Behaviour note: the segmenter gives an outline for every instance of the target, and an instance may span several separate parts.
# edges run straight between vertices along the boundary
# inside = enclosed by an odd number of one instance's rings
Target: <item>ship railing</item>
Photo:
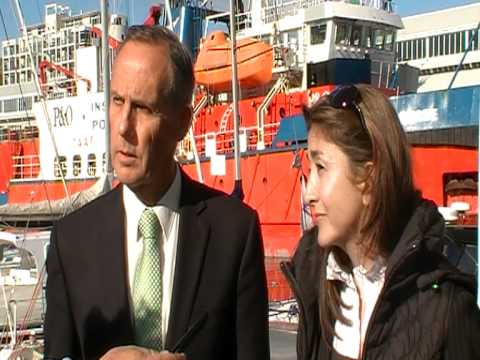
[[[292,16],[297,14],[299,9],[311,8],[327,2],[340,2],[352,4],[390,12],[393,12],[393,8],[391,0],[318,0],[267,0],[266,3],[262,10],[262,20],[267,23],[271,23],[287,16]]]
[[[31,139],[38,138],[39,134],[38,127],[34,126],[28,126],[26,127],[20,127],[0,128],[0,141],[16,141],[26,139]]]
[[[258,128],[253,126],[253,127],[240,128],[240,139],[241,137],[240,146],[242,152],[249,151],[258,151],[259,135]],[[234,152],[234,139],[233,130],[222,132],[216,134],[216,154],[228,154]],[[279,123],[265,124],[263,130],[263,144],[262,149],[271,147],[279,126]]]
[[[205,20],[206,25],[205,25],[203,34],[203,38],[206,38],[209,33],[211,29],[211,25],[218,22],[222,22],[228,25],[229,21],[230,12],[224,12],[222,13],[217,13],[206,17]],[[238,13],[235,15],[236,19],[236,29],[239,30],[246,28],[252,28],[252,13],[248,11],[246,12]]]
[[[229,130],[222,132],[210,132],[203,134],[197,135],[194,137],[199,157],[206,157],[211,156],[212,152],[218,155],[226,155],[234,152],[234,135],[233,130]],[[259,138],[258,130],[256,126],[249,127],[240,127],[240,148],[241,152],[257,151]],[[263,133],[264,143],[264,148],[270,148],[277,133],[280,123],[276,122],[274,123],[269,123],[264,125]],[[177,155],[188,160],[193,160],[193,150],[190,142],[184,140],[182,143],[182,148],[177,150]]]
[[[257,148],[259,150],[263,150],[266,145],[265,140],[265,136],[264,131],[266,131],[265,120],[267,109],[274,97],[281,91],[285,91],[287,86],[288,80],[285,76],[281,75],[277,80],[273,87],[269,91],[265,98],[260,105],[257,110],[256,116],[257,124],[257,131],[258,135]]]
[[[389,87],[395,68],[395,66],[393,63],[371,60],[371,83],[379,88],[385,88]]]
[[[236,14],[236,26],[237,30],[240,30],[246,28],[251,28],[252,26],[252,16],[251,12],[242,12],[244,13]]]
[[[12,180],[30,179],[38,177],[40,170],[40,160],[38,155],[23,155],[19,156],[12,156],[13,166],[13,173]]]

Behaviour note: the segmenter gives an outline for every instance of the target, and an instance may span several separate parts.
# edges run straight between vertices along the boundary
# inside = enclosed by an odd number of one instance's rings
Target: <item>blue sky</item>
[[[397,13],[404,16],[466,4],[476,3],[479,0],[394,0]],[[148,8],[152,4],[157,2],[153,0],[110,0],[110,8],[120,13],[127,14],[133,19],[133,23],[141,23],[147,14]],[[18,27],[14,9],[14,0],[0,0],[0,6],[6,25],[6,33],[3,25],[0,21],[0,39],[4,39],[8,37],[16,37]],[[51,0],[20,0],[26,22],[28,25],[41,22],[44,10],[44,5],[55,1]],[[100,0],[57,0],[57,3],[61,3],[69,5],[72,9],[74,13],[78,13],[82,8],[85,11],[99,9]],[[225,0],[214,0],[214,3],[229,3]]]

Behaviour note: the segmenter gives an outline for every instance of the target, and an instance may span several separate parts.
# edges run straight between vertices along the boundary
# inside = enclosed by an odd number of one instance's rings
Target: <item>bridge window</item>
[[[374,35],[375,47],[377,49],[382,50],[384,49],[384,45],[385,31],[381,29],[375,29]]]
[[[336,44],[345,45],[349,45],[350,33],[350,28],[349,24],[343,23],[337,23],[336,26]]]
[[[322,44],[325,42],[326,36],[326,24],[323,24],[319,25],[315,25],[311,26],[311,44],[313,45],[318,44]]]
[[[351,33],[350,44],[354,46],[360,46],[361,44],[362,31],[362,27],[359,25],[353,25]]]
[[[73,176],[77,177],[78,176],[80,175],[81,171],[81,156],[79,155],[74,155],[72,165],[73,163]]]
[[[387,31],[385,35],[385,50],[390,51],[392,51],[394,42],[394,35],[393,31]]]
[[[372,48],[373,46],[373,29],[369,27],[365,27],[365,42],[364,46],[368,48]]]
[[[94,154],[89,154],[88,157],[87,174],[90,176],[95,176],[96,174],[96,155]]]
[[[58,178],[62,177],[62,174],[64,178],[65,177],[67,173],[67,168],[66,157],[64,156],[59,156],[55,158],[54,163],[54,176]]]

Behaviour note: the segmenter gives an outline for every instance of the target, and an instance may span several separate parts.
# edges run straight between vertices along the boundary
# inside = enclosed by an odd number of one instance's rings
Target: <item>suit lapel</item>
[[[180,206],[180,217],[175,274],[168,331],[166,341],[166,348],[171,349],[182,335],[186,332],[189,324],[193,306],[197,294],[200,277],[204,261],[205,252],[208,242],[210,229],[208,223],[201,220],[201,213],[205,209],[206,205],[203,200],[198,198],[198,192],[190,179],[182,172],[182,184]]]
[[[131,343],[134,339],[128,293],[129,289],[127,278],[125,223],[125,212],[122,199],[122,187],[120,185],[112,191],[111,201],[105,208],[106,214],[101,217],[108,220],[103,224],[100,225],[100,236],[98,240],[105,245],[100,247],[99,255],[101,260],[97,262],[103,264],[108,260],[108,266],[103,266],[100,273],[104,290],[103,295],[105,299],[104,303],[107,313],[116,313],[113,324],[118,330],[118,339],[122,339],[127,343]]]

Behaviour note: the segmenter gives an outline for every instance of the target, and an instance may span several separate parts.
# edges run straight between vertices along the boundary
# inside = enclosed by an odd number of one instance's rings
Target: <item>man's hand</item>
[[[181,354],[173,354],[166,351],[159,352],[152,350],[144,348],[131,345],[132,346],[123,346],[114,348],[108,351],[100,360],[186,360],[185,355]]]

